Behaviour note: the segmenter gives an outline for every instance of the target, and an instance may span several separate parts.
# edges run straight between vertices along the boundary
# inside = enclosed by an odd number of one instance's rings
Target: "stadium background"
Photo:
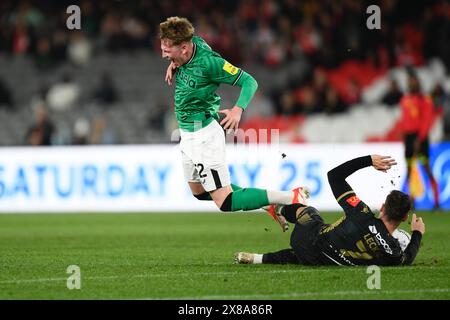
[[[173,89],[163,82],[167,63],[161,59],[157,31],[158,23],[171,15],[187,16],[195,24],[196,32],[227,59],[252,74],[259,81],[259,90],[243,117],[241,129],[254,129],[256,140],[272,140],[271,129],[279,130],[271,152],[259,160],[266,177],[249,179],[245,171],[233,168],[239,165],[231,162],[233,181],[245,185],[285,190],[302,183],[319,190],[313,194],[312,202],[321,209],[338,209],[326,185],[326,171],[349,156],[347,144],[360,144],[354,154],[367,154],[367,148],[379,154],[391,149],[400,164],[394,187],[405,189],[398,102],[406,87],[407,67],[416,67],[425,92],[434,98],[436,117],[431,135],[433,170],[439,181],[442,207],[450,209],[450,147],[444,142],[450,140],[449,5],[444,1],[411,2],[405,1],[380,1],[382,30],[369,30],[366,25],[368,1],[272,1],[155,1],[2,1],[0,5],[0,153],[0,211],[80,211],[120,209],[134,211],[159,210],[214,210],[213,206],[197,202],[177,182],[182,179],[177,153],[164,159],[164,143],[176,147],[176,123],[173,112]],[[378,207],[381,197],[390,189],[379,184],[369,185],[362,183],[361,187],[369,203]],[[75,3],[81,7],[81,30],[68,30],[66,7]],[[222,107],[232,106],[239,92],[231,87],[221,86]],[[431,208],[431,191],[418,200],[417,208]],[[255,164],[257,159],[248,152],[248,157],[240,161],[240,166]],[[105,145],[134,145],[128,149],[102,149]],[[324,143],[328,143],[328,150],[315,154],[314,149]],[[180,196],[185,206],[168,206],[163,203],[179,203]],[[135,203],[129,207],[112,205],[119,203]],[[287,153],[286,161],[281,161],[281,153]],[[141,146],[153,146],[145,152]]]

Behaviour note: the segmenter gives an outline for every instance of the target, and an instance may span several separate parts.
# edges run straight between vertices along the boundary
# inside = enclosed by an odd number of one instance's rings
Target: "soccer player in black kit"
[[[357,170],[371,166],[378,170],[385,172],[397,163],[389,156],[372,155],[357,158],[346,162],[328,172],[328,180],[334,195],[340,206],[344,209],[345,215],[332,224],[326,224],[318,212],[314,207],[297,204],[278,206],[276,211],[280,218],[284,218],[288,221],[295,224],[290,240],[291,248],[264,254],[237,252],[235,258],[238,263],[291,264],[314,265],[342,265],[346,266],[361,265],[408,265],[413,262],[418,252],[421,239],[426,229],[422,219],[413,214],[411,226],[412,234],[410,242],[403,252],[399,243],[392,234],[402,222],[407,220],[412,204],[408,195],[396,190],[392,191],[387,197],[380,210],[380,217],[376,218],[368,206],[360,200],[345,179]]]

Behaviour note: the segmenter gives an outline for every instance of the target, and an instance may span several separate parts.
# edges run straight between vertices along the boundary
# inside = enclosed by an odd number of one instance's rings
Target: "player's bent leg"
[[[300,262],[294,251],[291,249],[285,249],[276,252],[270,253],[262,254],[243,252],[236,252],[234,256],[235,258],[235,262],[239,264],[299,264]]]
[[[211,201],[213,200],[209,192],[205,191],[201,183],[192,182],[188,182],[193,196],[199,200],[206,201]],[[232,184],[231,183],[231,187],[233,191],[236,191],[242,189],[242,187]]]
[[[263,264],[300,264],[300,261],[295,253],[293,249],[289,248],[290,249],[285,249],[275,252],[267,253],[263,254],[262,261]]]
[[[212,198],[218,208],[222,211],[232,211],[231,208],[231,200],[230,196],[233,192],[231,186],[225,186],[212,191],[210,191],[211,198]]]
[[[188,184],[194,197],[195,197],[199,200],[212,200],[212,199],[209,193],[205,191],[205,190],[201,183],[199,182],[188,182]]]
[[[296,190],[282,193],[287,193],[286,199],[270,200],[268,195],[274,192],[262,189],[254,188],[244,188],[230,193],[222,191],[223,187],[210,192],[213,199],[222,211],[237,211],[242,210],[247,211],[262,208],[272,203],[290,204],[293,203],[305,203],[307,195],[303,192]]]

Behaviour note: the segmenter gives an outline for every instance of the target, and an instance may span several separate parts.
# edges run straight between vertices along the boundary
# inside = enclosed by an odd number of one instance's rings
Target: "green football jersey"
[[[219,118],[217,112],[220,106],[220,97],[215,93],[220,84],[223,83],[234,85],[238,82],[243,72],[241,69],[234,66],[221,57],[218,53],[214,52],[204,40],[199,37],[194,36],[192,41],[194,42],[193,54],[190,60],[176,70],[175,83],[176,83],[175,96],[175,112],[179,125],[180,129],[192,132],[204,127],[213,121]]]

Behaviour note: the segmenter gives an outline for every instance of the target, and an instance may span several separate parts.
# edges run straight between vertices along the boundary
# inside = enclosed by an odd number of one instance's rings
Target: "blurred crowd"
[[[0,4],[0,53],[34,55],[38,65],[44,68],[65,59],[70,59],[76,63],[83,63],[93,46],[99,50],[131,50],[142,47],[153,47],[158,51],[157,34],[158,24],[167,17],[173,15],[186,16],[194,23],[197,33],[226,57],[238,64],[248,61],[261,63],[268,67],[277,67],[299,54],[307,56],[313,64],[331,68],[349,58],[373,60],[379,67],[403,64],[418,64],[431,57],[439,57],[450,67],[450,53],[448,43],[449,3],[444,0],[418,1],[395,0],[373,1],[361,0],[325,1],[267,0],[246,0],[238,1],[220,0],[177,0],[155,1],[151,0],[119,1],[106,0],[90,1],[61,0],[57,2],[49,0],[2,0]],[[66,33],[67,6],[78,3],[82,14],[82,31]],[[367,6],[378,3],[381,10],[381,31],[375,32],[366,28]]]
[[[299,59],[307,61],[308,68],[305,72],[282,87],[256,98],[267,107],[260,110],[267,115],[308,115],[318,113],[335,114],[345,112],[352,105],[361,101],[364,79],[353,77],[345,78],[345,87],[339,86],[339,79],[333,82],[330,73],[347,61],[359,61],[361,66],[360,74],[370,74],[369,69],[384,71],[397,66],[417,66],[432,58],[439,58],[449,71],[450,65],[450,4],[444,0],[435,0],[416,2],[401,0],[370,1],[366,0],[319,1],[311,0],[244,0],[240,1],[220,0],[169,0],[161,1],[147,0],[125,1],[100,0],[96,1],[53,0],[1,0],[0,5],[0,58],[21,55],[31,57],[40,72],[48,72],[61,63],[69,63],[80,67],[98,52],[109,52],[113,53],[143,49],[159,54],[160,49],[157,34],[159,23],[167,17],[175,15],[187,17],[192,21],[198,34],[227,59],[238,65],[256,64],[274,70]],[[59,103],[58,93],[73,99],[79,94],[69,75],[51,88],[44,88],[42,94],[49,109],[63,110],[72,102]],[[119,98],[110,75],[105,74],[94,96],[105,104],[113,103]],[[66,25],[66,7],[76,3],[81,9],[82,30],[68,32]],[[381,11],[381,30],[373,31],[366,28],[367,7],[372,4],[379,4]],[[10,90],[0,77],[0,105],[14,106]],[[394,81],[384,102],[394,105],[399,101],[400,90]],[[435,89],[435,96],[440,92],[440,99],[447,94],[438,84]]]

